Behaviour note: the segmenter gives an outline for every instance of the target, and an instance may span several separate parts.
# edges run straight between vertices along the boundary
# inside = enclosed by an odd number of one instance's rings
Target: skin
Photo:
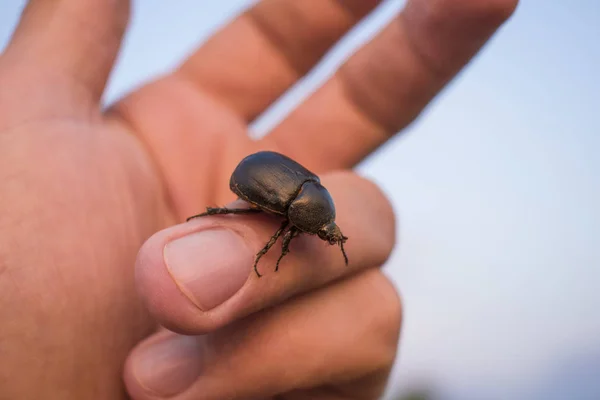
[[[0,62],[0,204],[0,229],[0,398],[92,399],[162,399],[266,399],[376,399],[385,386],[396,354],[402,316],[400,299],[394,287],[379,270],[395,245],[394,213],[380,189],[348,170],[416,118],[422,109],[473,56],[515,9],[516,0],[409,0],[404,11],[372,41],[360,50],[324,85],[261,141],[249,140],[246,126],[310,69],[335,42],[379,2],[350,0],[265,0],[222,29],[174,71],[133,92],[105,111],[98,105],[128,21],[129,5],[125,0],[31,0]],[[337,247],[325,244],[317,237],[297,237],[278,271],[257,279],[251,268],[254,255],[280,224],[264,215],[213,216],[183,223],[186,217],[202,211],[208,205],[238,206],[228,187],[229,174],[242,157],[265,148],[285,153],[320,175],[336,203],[337,221],[344,228],[350,265],[346,267]],[[263,256],[265,271],[276,262],[278,251]]]

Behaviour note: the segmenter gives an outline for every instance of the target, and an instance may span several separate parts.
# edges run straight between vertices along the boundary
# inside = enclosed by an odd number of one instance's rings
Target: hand
[[[335,76],[264,139],[254,142],[246,135],[246,126],[311,67],[332,45],[378,3],[351,0],[296,2],[289,0],[263,1],[218,33],[175,71],[132,93],[103,113],[98,106],[128,18],[127,1],[32,0],[0,62],[0,205],[5,212],[0,224],[0,389],[0,398],[74,398],[113,399],[125,397],[120,378],[124,360],[127,389],[136,398],[161,398],[160,394],[184,392],[174,398],[266,397],[285,392],[292,398],[374,398],[382,391],[394,358],[400,322],[400,304],[392,286],[377,268],[386,259],[394,244],[393,212],[376,186],[348,172],[332,172],[352,167],[415,118],[423,108],[470,59],[514,9],[516,0],[414,0],[379,36],[350,59]],[[289,155],[321,175],[333,195],[347,242],[350,267],[344,265],[338,250],[312,237],[298,237],[277,273],[268,270],[278,253],[272,250],[260,263],[265,276],[259,280],[251,272],[252,257],[278,225],[267,217],[212,218],[177,224],[209,205],[223,205],[235,198],[228,188],[229,174],[242,157],[259,149],[274,149]],[[178,333],[155,329],[156,320]],[[139,301],[134,278],[133,264],[143,300]]]

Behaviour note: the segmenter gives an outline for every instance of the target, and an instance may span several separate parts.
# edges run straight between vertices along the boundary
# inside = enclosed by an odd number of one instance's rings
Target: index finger
[[[176,332],[188,334],[200,334],[209,332],[257,311],[278,304],[295,295],[312,290],[361,270],[378,266],[384,263],[394,246],[395,236],[394,216],[389,203],[382,193],[374,184],[349,172],[325,174],[321,179],[334,198],[337,214],[336,221],[348,238],[345,247],[350,263],[346,266],[339,247],[329,245],[315,236],[301,235],[292,241],[289,254],[282,260],[279,271],[275,272],[274,267],[281,253],[281,244],[276,244],[261,259],[258,267],[263,277],[258,277],[252,269],[256,255],[282,223],[279,219],[263,214],[234,215],[205,217],[161,231],[148,240],[141,249],[136,266],[136,278],[139,289],[150,311],[162,325]]]
[[[239,16],[199,48],[178,70],[178,75],[187,79],[200,90],[213,95],[236,112],[246,121],[250,122],[262,113],[298,80],[304,76],[339,39],[378,4],[381,0],[305,0],[301,1],[287,0],[262,0]]]
[[[97,108],[121,45],[122,37],[126,29],[130,12],[130,1],[126,0],[113,1],[97,0],[80,1],[76,0],[51,1],[43,0],[29,0],[22,14],[20,21],[3,56],[3,64],[8,70],[19,74],[16,80],[13,73],[8,80],[4,80],[0,86],[20,85],[17,89],[7,90],[13,96],[17,91],[22,98],[28,98],[31,103],[48,98],[34,93],[51,93],[53,100],[50,104],[43,103],[39,106],[54,117],[58,113],[72,113],[73,109],[81,112],[83,107],[87,112],[90,107]]]

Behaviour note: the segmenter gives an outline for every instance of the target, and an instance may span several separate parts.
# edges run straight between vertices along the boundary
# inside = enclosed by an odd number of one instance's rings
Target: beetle
[[[348,239],[341,231],[335,221],[336,213],[334,202],[328,190],[322,185],[318,176],[287,156],[273,151],[259,151],[242,159],[230,177],[230,190],[242,200],[250,204],[250,208],[207,207],[206,212],[189,217],[186,222],[196,218],[211,215],[236,214],[246,214],[263,212],[284,218],[281,225],[268,242],[256,255],[254,269],[258,277],[262,277],[257,268],[258,261],[275,244],[279,237],[283,235],[282,252],[276,263],[275,271],[278,271],[281,260],[289,251],[290,242],[301,233],[317,236],[331,245],[339,245],[347,266],[348,258],[344,249],[344,244]]]

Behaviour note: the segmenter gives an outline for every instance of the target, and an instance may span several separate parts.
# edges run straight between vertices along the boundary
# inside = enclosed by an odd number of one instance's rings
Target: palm
[[[192,83],[171,78],[160,81],[141,90],[118,104],[109,115],[109,119],[114,120],[120,127],[128,130],[142,142],[143,148],[149,150],[149,156],[155,162],[164,181],[173,215],[179,221],[208,205],[223,204],[231,200],[233,195],[229,190],[229,175],[242,156],[263,146],[262,142],[254,142],[248,137],[246,124],[240,117],[213,98],[200,92],[193,87]]]

